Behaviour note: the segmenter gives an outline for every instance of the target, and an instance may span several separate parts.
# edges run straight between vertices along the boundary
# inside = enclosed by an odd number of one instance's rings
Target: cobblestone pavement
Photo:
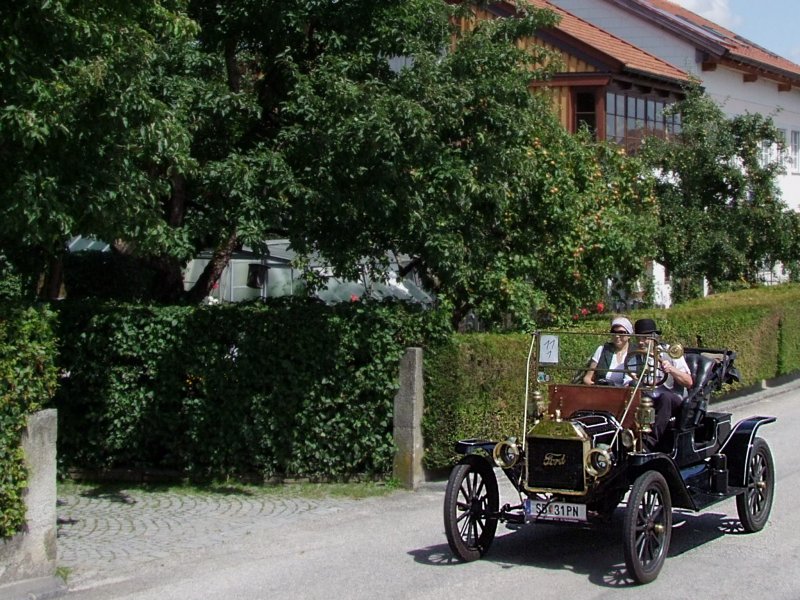
[[[305,515],[318,515],[342,510],[355,501],[345,498],[312,499],[233,491],[220,492],[121,490],[116,488],[82,487],[58,495],[58,566],[67,571],[68,586],[72,591],[128,578],[132,572],[152,566],[187,561],[195,557],[221,552],[243,536],[259,533]]]

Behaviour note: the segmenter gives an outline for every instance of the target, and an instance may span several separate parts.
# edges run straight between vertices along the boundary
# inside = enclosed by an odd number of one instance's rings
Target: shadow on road
[[[610,523],[592,528],[549,524],[517,526],[499,524],[497,536],[483,561],[497,564],[500,568],[534,567],[539,569],[566,570],[585,576],[597,586],[611,588],[634,587],[634,582],[627,576],[624,560],[622,541],[623,510],[619,508]],[[673,530],[668,557],[674,557],[727,535],[742,533],[739,520],[720,513],[688,513],[676,510],[673,514]],[[438,545],[408,552],[417,563],[430,566],[466,566],[454,558],[446,542]]]

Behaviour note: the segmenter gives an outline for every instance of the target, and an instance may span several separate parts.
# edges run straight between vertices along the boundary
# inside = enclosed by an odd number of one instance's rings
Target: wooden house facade
[[[522,45],[535,45],[552,51],[559,58],[554,76],[546,81],[531,81],[531,88],[545,90],[551,95],[554,108],[563,126],[571,133],[586,125],[597,139],[614,141],[630,152],[636,151],[644,135],[663,135],[680,130],[680,116],[668,114],[666,107],[684,97],[683,89],[690,81],[689,75],[677,67],[591,24],[545,0],[527,0],[528,4],[538,9],[548,9],[559,15],[557,26],[537,31],[535,37],[523,41]],[[510,2],[499,2],[475,10],[476,19],[514,18],[517,14],[515,5]]]

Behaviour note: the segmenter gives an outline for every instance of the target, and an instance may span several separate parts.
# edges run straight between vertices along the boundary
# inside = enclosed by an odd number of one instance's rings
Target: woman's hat
[[[612,320],[611,325],[611,331],[613,332],[616,327],[620,327],[624,329],[627,334],[633,334],[633,327],[630,320],[624,317],[617,317]]]
[[[635,322],[634,328],[634,332],[637,334],[647,335],[648,334],[653,334],[660,335],[661,331],[657,327],[655,321],[651,319],[640,319]]]

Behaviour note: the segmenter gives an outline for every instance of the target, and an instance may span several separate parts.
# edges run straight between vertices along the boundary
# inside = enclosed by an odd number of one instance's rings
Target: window
[[[791,131],[791,136],[789,153],[790,161],[790,171],[793,173],[800,173],[800,131]]]
[[[789,159],[785,156],[786,136],[786,129],[778,129],[778,143],[768,143],[762,140],[760,147],[760,155],[759,159],[762,166],[766,166],[773,163]],[[784,150],[783,153],[781,147],[783,146]]]
[[[771,151],[772,149],[770,145],[761,140],[759,150],[759,162],[761,166],[766,166],[770,162],[771,158]]]
[[[628,152],[635,152],[646,135],[654,135],[663,136],[669,134],[680,133],[680,114],[668,114],[667,108],[669,104],[663,100],[652,97],[638,96],[634,94],[607,92],[606,97],[606,139],[624,146]]]
[[[592,92],[577,92],[575,95],[576,117],[576,131],[585,125],[596,139],[597,126],[595,104],[595,94]]]

